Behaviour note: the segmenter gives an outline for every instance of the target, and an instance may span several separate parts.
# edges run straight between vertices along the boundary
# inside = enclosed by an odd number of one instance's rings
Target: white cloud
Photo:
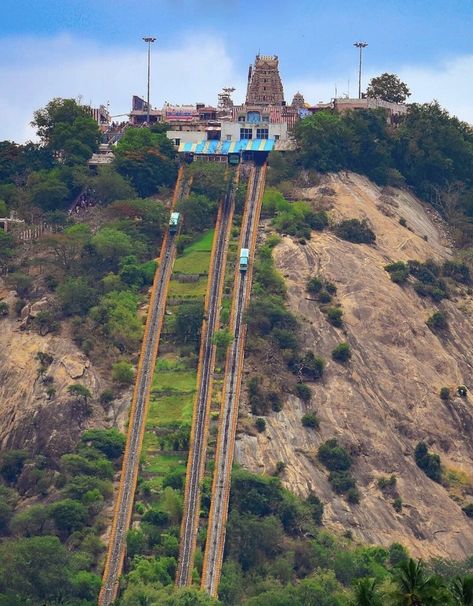
[[[53,38],[22,38],[0,39],[0,140],[11,139],[21,142],[34,137],[34,131],[29,124],[34,110],[43,106],[53,97],[82,97],[83,102],[98,105],[109,101],[112,115],[126,113],[130,108],[132,94],[146,95],[146,48],[144,44],[136,48],[103,47],[90,40],[81,40],[65,35]],[[245,78],[246,66],[235,65],[222,39],[211,36],[193,34],[192,41],[186,41],[176,49],[162,50],[157,43],[153,48],[151,99],[154,105],[160,107],[165,100],[175,103],[216,102],[217,93],[224,86],[236,86],[235,101],[243,101],[246,84]],[[419,66],[400,66],[396,71],[413,91],[412,101],[429,101],[435,98],[452,113],[473,123],[473,81],[470,75],[473,70],[473,56],[462,56],[431,67]],[[313,103],[333,97],[336,82],[339,94],[347,93],[347,78],[338,76],[332,78],[286,77],[285,86],[286,98],[290,102],[294,93],[299,89],[308,101]],[[351,96],[357,95],[357,73],[350,74]],[[364,84],[372,77],[386,70],[381,68],[365,73]]]
[[[82,41],[66,36],[61,36],[51,40],[30,38],[19,40],[0,41],[0,111],[0,140],[7,139],[22,141],[33,138],[34,130],[29,126],[34,110],[43,106],[53,97],[82,97],[82,102],[97,105],[109,102],[112,114],[122,114],[130,110],[132,94],[146,96],[146,47],[135,49],[102,48],[87,40]],[[223,86],[231,84],[239,88],[238,94],[243,95],[244,82],[239,76],[222,42],[214,38],[193,36],[192,41],[175,50],[161,50],[157,45],[152,51],[151,102],[160,108],[165,100],[175,103],[194,103],[199,100],[215,104],[217,94]]]

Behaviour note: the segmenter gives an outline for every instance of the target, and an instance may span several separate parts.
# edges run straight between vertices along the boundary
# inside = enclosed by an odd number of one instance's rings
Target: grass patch
[[[176,280],[171,280],[169,288],[169,297],[175,297],[190,298],[205,297],[207,286],[207,278],[201,278],[196,282],[180,282]]]
[[[194,397],[194,393],[192,392],[187,394],[179,393],[164,396],[160,396],[156,399],[151,399],[147,420],[147,428],[160,427],[165,427],[177,422],[190,421],[192,417],[192,409]]]
[[[164,454],[155,454],[157,455],[148,454],[146,458],[146,462],[143,467],[144,474],[152,476],[147,479],[151,489],[156,490],[160,490],[162,487],[163,478],[171,471],[177,471],[184,475],[186,471],[186,460],[182,455]]]
[[[152,393],[158,393],[164,391],[182,392],[186,393],[195,391],[196,383],[196,372],[191,370],[180,369],[178,370],[160,370],[155,374],[152,387]]]
[[[210,253],[212,249],[213,238],[215,230],[211,229],[200,238],[185,248],[181,256],[177,258],[174,264],[174,272],[184,274],[202,274],[208,272],[210,261]]]

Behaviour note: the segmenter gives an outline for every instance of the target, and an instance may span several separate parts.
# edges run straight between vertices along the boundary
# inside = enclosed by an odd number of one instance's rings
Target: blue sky
[[[1,0],[0,32],[0,138],[23,140],[33,135],[28,125],[33,111],[54,96],[82,97],[83,101],[96,104],[110,102],[112,113],[119,114],[128,110],[132,93],[144,94],[146,86],[146,55],[141,36],[150,34],[159,38],[153,50],[152,100],[158,107],[166,100],[178,103],[192,103],[198,100],[214,103],[220,86],[232,84],[237,88],[235,99],[243,98],[247,67],[257,52],[279,55],[286,96],[289,100],[299,87],[311,103],[333,96],[335,83],[339,93],[355,92],[357,57],[352,43],[360,38],[370,43],[365,53],[365,80],[384,71],[398,72],[411,88],[415,100],[426,101],[436,98],[462,118],[473,122],[471,73],[473,68],[473,3],[469,0],[393,0],[389,2],[367,0],[328,2],[301,0],[294,2],[275,0],[137,0]]]

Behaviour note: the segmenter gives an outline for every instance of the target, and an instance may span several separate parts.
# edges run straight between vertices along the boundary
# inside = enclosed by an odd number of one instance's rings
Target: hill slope
[[[252,470],[272,472],[279,460],[288,464],[281,477],[287,487],[301,495],[313,489],[325,504],[325,525],[351,531],[354,537],[370,543],[388,545],[395,541],[403,543],[417,556],[441,556],[458,559],[470,554],[473,549],[473,523],[451,497],[462,493],[460,502],[468,501],[473,470],[473,446],[471,442],[473,419],[471,399],[455,398],[446,403],[438,397],[441,386],[472,385],[473,371],[469,355],[473,347],[472,301],[470,295],[454,296],[440,304],[448,318],[449,328],[440,338],[425,325],[426,319],[440,307],[430,299],[419,297],[411,286],[400,286],[392,282],[383,266],[394,261],[445,259],[451,255],[450,243],[441,221],[417,199],[404,191],[391,189],[387,194],[364,178],[353,174],[327,175],[322,186],[297,191],[299,197],[316,201],[330,187],[335,192],[330,198],[332,220],[356,218],[369,220],[377,238],[375,246],[355,244],[341,240],[330,232],[315,233],[306,246],[286,236],[274,250],[275,265],[286,278],[289,308],[301,319],[303,345],[326,358],[327,366],[322,381],[311,384],[314,405],[320,420],[320,430],[306,429],[300,424],[306,405],[289,393],[282,411],[268,415],[265,432],[253,437],[240,432],[236,450],[237,461]],[[319,445],[333,436],[346,446],[354,456],[354,472],[361,495],[360,505],[350,505],[332,491],[325,471],[315,457]],[[317,304],[305,293],[307,278],[319,273],[335,283],[344,313],[344,330],[331,326]],[[427,441],[432,452],[440,454],[444,469],[454,469],[454,480],[448,489],[430,480],[415,464],[414,449],[420,440]],[[396,474],[398,492],[403,502],[402,512],[395,512],[391,499],[378,488],[377,478]],[[331,350],[341,341],[349,341],[354,355],[347,365],[338,364],[330,359]],[[406,219],[408,229],[399,223],[400,216]]]

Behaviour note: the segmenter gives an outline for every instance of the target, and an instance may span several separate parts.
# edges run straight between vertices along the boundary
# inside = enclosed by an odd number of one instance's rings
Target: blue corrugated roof
[[[258,151],[269,152],[273,150],[275,143],[275,139],[244,139],[246,140],[226,141],[220,141],[216,140],[206,141],[202,141],[195,143],[180,143],[178,153],[190,153],[208,155],[226,155],[230,153],[239,153],[245,151]]]

